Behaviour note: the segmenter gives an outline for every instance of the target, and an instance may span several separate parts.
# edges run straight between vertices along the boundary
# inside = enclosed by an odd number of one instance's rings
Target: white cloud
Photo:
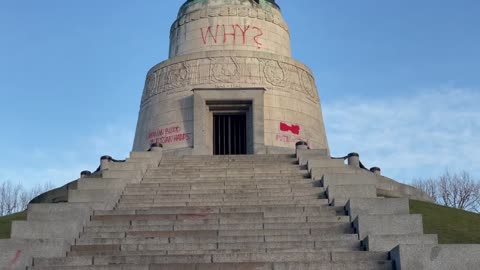
[[[477,104],[480,100],[480,91],[469,89],[447,89],[443,89],[419,91],[416,95],[407,97],[382,97],[378,99],[348,98],[337,102],[324,104],[323,109],[331,150],[334,155],[343,155],[349,152],[359,152],[363,161],[369,166],[380,166],[386,175],[405,180],[410,180],[417,177],[435,176],[447,168],[454,170],[467,170],[478,177],[480,157],[476,152],[480,147],[480,109]]]

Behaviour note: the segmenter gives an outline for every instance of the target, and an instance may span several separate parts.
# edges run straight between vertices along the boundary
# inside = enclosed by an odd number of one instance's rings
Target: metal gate
[[[247,153],[246,122],[246,114],[215,114],[213,121],[213,141],[214,155],[243,155]]]

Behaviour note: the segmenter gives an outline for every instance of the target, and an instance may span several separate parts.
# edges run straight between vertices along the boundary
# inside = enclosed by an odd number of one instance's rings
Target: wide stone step
[[[309,174],[281,174],[259,175],[230,175],[226,176],[222,175],[197,175],[193,174],[191,175],[176,175],[172,176],[166,175],[159,176],[153,175],[148,175],[144,176],[143,181],[145,183],[149,183],[154,181],[160,183],[184,183],[190,181],[194,183],[203,182],[216,182],[220,181],[237,182],[250,182],[255,181],[260,182],[268,180],[305,180],[310,179]]]
[[[226,168],[221,170],[217,169],[204,170],[196,169],[184,169],[162,170],[147,170],[146,176],[166,177],[171,176],[197,176],[195,175],[203,176],[201,175],[221,177],[220,176],[226,177],[229,175],[252,176],[272,175],[276,176],[287,175],[303,175],[308,173],[308,170],[295,169],[297,170],[289,169],[276,169],[278,170],[271,169],[241,168]]]
[[[257,172],[253,173],[241,172],[213,172],[209,172],[195,173],[181,172],[173,174],[156,173],[156,174],[149,172],[145,175],[146,178],[169,179],[173,178],[177,179],[186,178],[190,179],[195,178],[209,178],[213,177],[218,178],[222,177],[225,178],[252,178],[256,177],[260,178],[264,177],[265,178],[271,177],[280,178],[303,177],[308,177],[309,175],[308,171],[288,172]]]
[[[237,188],[233,189],[226,189],[222,190],[214,189],[194,190],[182,189],[150,189],[144,188],[146,189],[128,189],[124,191],[123,195],[169,195],[212,194],[218,194],[219,192],[223,194],[232,195],[246,194],[247,195],[252,194],[256,194],[260,196],[285,195],[294,195],[298,196],[303,195],[318,194],[326,192],[323,188],[307,188],[303,189],[279,188],[266,189],[268,188],[256,189],[251,188],[247,189],[241,189]]]
[[[303,263],[314,262],[350,262],[354,263],[370,261],[383,262],[387,260],[387,253],[352,251],[347,251],[345,252],[283,252],[261,253],[244,253],[224,254],[202,255],[167,255],[145,256],[76,256],[60,258],[35,258],[32,264],[36,267],[59,266],[79,266],[102,265],[135,264],[161,264],[184,263],[242,263],[246,262],[250,263],[255,262],[299,262]]]
[[[327,205],[329,204],[328,199],[320,198],[322,199],[304,200],[271,200],[267,201],[259,200],[228,201],[206,202],[175,202],[141,203],[136,202],[128,203],[124,203],[120,202],[115,209],[137,209],[144,208],[146,209],[154,207],[179,207],[190,206],[194,207],[198,206],[203,207],[233,206],[241,205],[250,206],[255,206],[259,205],[264,206],[275,206],[279,205],[284,206],[316,206]]]
[[[330,262],[282,263],[216,263],[194,264],[133,264],[94,266],[56,266],[38,267],[28,268],[32,270],[60,270],[64,269],[71,270],[314,270],[363,270],[367,269],[372,270],[394,270],[393,265],[391,261],[373,261],[371,262],[363,261],[355,263],[347,262],[334,262],[328,261]]]
[[[173,166],[158,166],[160,167],[150,169],[148,173],[157,174],[172,174],[174,175],[178,173],[193,173],[216,172],[221,172],[219,173],[228,172],[228,173],[235,172],[245,173],[264,172],[274,173],[289,172],[297,172],[301,170],[305,170],[307,168],[296,165],[290,165],[284,166],[280,165],[276,166],[266,165],[261,166],[259,165],[253,164],[248,167],[224,166],[220,167],[216,166],[208,168],[209,167],[199,167]]]
[[[133,225],[158,225],[193,224],[235,224],[258,223],[297,223],[320,222],[349,222],[349,216],[320,215],[316,215],[305,213],[304,215],[294,216],[285,216],[277,215],[267,216],[263,213],[230,213],[210,214],[170,214],[121,215],[95,215],[90,219],[94,222],[99,221],[105,224],[111,223]]]
[[[161,167],[166,167],[170,166],[170,168],[174,168],[179,167],[179,168],[194,167],[210,167],[219,166],[220,168],[225,167],[237,167],[248,166],[263,167],[275,165],[289,166],[299,166],[298,161],[294,159],[288,160],[277,160],[279,161],[271,160],[244,161],[230,162],[208,161],[170,161],[166,160],[161,162],[159,165]]]
[[[185,200],[124,200],[118,204],[117,209],[134,208],[147,208],[151,207],[174,206],[202,206],[206,205],[211,206],[223,206],[243,204],[248,205],[275,205],[279,204],[284,205],[322,205],[315,197],[306,198],[302,197],[282,198],[270,198],[266,197],[262,198],[242,198],[216,199],[214,198],[202,200],[199,199]]]
[[[310,207],[290,206],[239,206],[241,205],[233,207],[161,207],[145,209],[119,210],[100,210],[94,211],[94,215],[133,215],[138,214],[142,215],[159,214],[207,214],[230,213],[264,213],[264,216],[278,215],[283,216],[297,216],[305,214],[332,213],[345,213],[344,207],[323,206]]]
[[[199,231],[195,233],[191,231],[183,234],[179,234],[173,237],[166,237],[164,236],[154,237],[150,235],[146,236],[134,236],[122,238],[80,238],[76,240],[76,245],[112,245],[135,244],[141,245],[150,244],[157,244],[161,243],[165,244],[170,243],[246,243],[259,242],[257,243],[269,242],[316,241],[354,241],[358,240],[358,235],[354,234],[341,234],[337,233],[331,234],[306,235],[284,236],[217,236],[215,232],[205,231],[206,232]]]
[[[263,182],[259,181],[224,181],[220,182],[216,181],[207,182],[199,181],[198,182],[190,181],[181,182],[183,181],[161,182],[146,182],[153,179],[143,179],[145,186],[135,187],[138,189],[145,189],[149,187],[156,190],[172,190],[177,191],[200,190],[220,190],[224,189],[227,190],[234,189],[238,190],[240,189],[277,190],[281,189],[285,190],[306,189],[310,189],[313,187],[318,187],[315,182],[307,181],[280,181],[276,180]],[[150,186],[146,184],[160,185],[158,186]]]
[[[309,188],[313,186],[320,187],[317,182],[306,179],[279,179],[277,178],[260,180],[256,179],[248,179],[238,180],[234,179],[228,180],[220,179],[201,179],[193,180],[189,179],[165,180],[160,180],[157,182],[148,182],[151,181],[157,181],[158,179],[145,178],[140,184],[131,184],[127,186],[128,189],[133,188],[148,188],[177,189],[188,189],[192,186],[198,186],[207,187],[212,186],[216,188],[219,186],[229,188],[257,188],[256,185],[270,185],[268,186],[278,185],[278,188],[288,185],[292,185],[297,188]],[[268,187],[272,189],[276,187]]]
[[[232,201],[257,200],[267,201],[270,200],[307,200],[312,199],[325,198],[325,194],[321,192],[317,192],[312,194],[298,194],[289,192],[291,193],[276,194],[274,193],[263,194],[265,193],[254,193],[226,194],[222,193],[192,194],[161,194],[129,195],[123,195],[121,198],[121,203],[131,203],[129,202],[138,203],[175,202],[214,202],[223,201],[227,202]]]
[[[208,179],[200,179],[188,181],[179,180],[152,182],[147,182],[159,179],[153,179],[145,178],[141,184],[135,185],[129,185],[126,187],[126,191],[134,191],[138,190],[141,191],[150,189],[159,190],[191,190],[191,187],[201,187],[204,189],[217,189],[221,188],[228,189],[259,189],[258,185],[268,185],[268,189],[293,188],[302,189],[307,189],[313,187],[320,187],[317,182],[314,182],[307,179],[270,179],[262,180],[254,179],[240,180]]]
[[[131,225],[121,225],[96,221],[92,221],[88,226],[84,228],[84,232],[118,232],[141,231],[169,231],[216,230],[264,230],[294,230],[305,229],[309,230],[322,229],[326,229],[334,231],[338,231],[351,232],[352,228],[351,224],[347,222],[333,222],[289,223],[254,223],[232,224],[191,224],[157,225],[141,225],[137,224]]]
[[[139,256],[164,255],[195,255],[232,254],[240,252],[247,253],[297,252],[328,251],[360,251],[360,241],[322,241],[316,242],[312,241],[304,242],[299,241],[295,242],[275,242],[261,243],[257,242],[249,243],[214,243],[162,244],[154,244],[138,245],[134,244],[118,245],[87,245],[73,246],[71,251],[66,256],[104,256],[108,255],[125,256],[130,256],[135,255]]]
[[[138,226],[134,229],[122,231],[121,230],[105,232],[83,232],[80,234],[80,238],[117,238],[140,237],[175,237],[187,235],[191,235],[197,233],[207,234],[210,236],[215,235],[220,237],[225,236],[300,236],[334,234],[353,234],[353,228],[339,227],[321,228],[289,229],[261,229],[239,230],[173,230],[173,228],[166,229],[160,228],[156,230],[152,229],[147,226]]]

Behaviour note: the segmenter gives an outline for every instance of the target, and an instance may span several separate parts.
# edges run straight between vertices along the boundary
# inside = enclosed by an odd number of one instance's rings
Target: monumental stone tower
[[[317,89],[312,72],[303,64],[291,58],[289,29],[282,16],[280,8],[273,0],[191,0],[184,3],[171,27],[169,59],[153,67],[148,73],[143,94],[133,150],[144,151],[153,143],[162,143],[165,151],[180,154],[257,154],[293,152],[297,141],[306,141],[311,148],[328,150],[327,142]]]
[[[316,86],[310,70],[290,57],[289,31],[274,0],[189,0],[182,7],[171,29],[170,44],[170,59],[155,66],[148,73],[142,100],[133,150],[125,161],[103,156],[96,172],[83,171],[80,178],[64,186],[41,195],[28,205],[26,220],[12,222],[11,239],[0,240],[0,269],[15,270],[256,270],[478,270],[480,245],[438,245],[437,235],[423,234],[422,216],[409,214],[409,199],[429,201],[429,196],[417,189],[382,176],[379,168],[365,169],[358,154],[352,153],[343,159],[330,158]]]

